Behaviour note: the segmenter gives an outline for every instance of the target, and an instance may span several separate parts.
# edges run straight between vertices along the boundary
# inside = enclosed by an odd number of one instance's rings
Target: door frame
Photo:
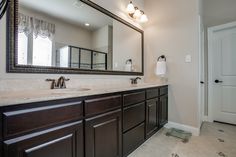
[[[205,60],[205,53],[204,49],[205,35],[204,26],[202,26],[201,30],[200,28],[199,48],[200,52],[199,59],[199,100],[200,106],[199,110],[200,118],[200,125],[201,127],[202,123],[205,119],[204,120],[205,114],[205,105],[206,93],[206,88],[205,88],[207,84],[205,77],[205,65],[206,67]],[[200,82],[203,81],[203,83]]]
[[[198,17],[199,22],[198,35],[199,35],[198,40],[198,51],[199,49],[198,58],[198,92],[198,119],[200,129],[204,119],[204,109],[205,105],[204,102],[205,90],[202,90],[203,86],[202,88],[203,85],[205,86],[205,83],[204,84],[199,83],[202,81],[205,82],[205,77],[204,71],[205,67],[204,60],[204,28],[202,20],[202,16],[200,14]]]
[[[210,27],[208,29],[208,120],[209,122],[213,122],[214,121],[213,116],[213,106],[214,108],[213,99],[213,79],[212,75],[213,59],[212,60],[213,52],[213,35],[215,31],[219,31],[223,29],[234,27],[236,26],[236,21],[234,22],[233,22],[216,26]]]

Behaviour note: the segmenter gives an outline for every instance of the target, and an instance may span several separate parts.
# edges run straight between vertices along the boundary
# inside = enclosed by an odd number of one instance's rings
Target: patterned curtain
[[[33,32],[36,38],[39,36],[45,38],[50,38],[48,39],[52,40],[55,34],[55,24],[52,24],[47,22],[43,20],[28,16],[21,13],[19,13],[18,28],[19,32],[22,33],[24,32],[26,36],[27,36]]]
[[[33,27],[32,18],[28,16],[21,13],[19,13],[18,16],[19,16],[18,21],[18,29],[19,33],[25,33],[26,37],[27,36],[33,32]]]

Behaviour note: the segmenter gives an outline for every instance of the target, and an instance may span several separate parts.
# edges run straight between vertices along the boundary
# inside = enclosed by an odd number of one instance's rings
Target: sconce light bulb
[[[147,22],[148,20],[148,18],[146,14],[142,14],[144,15],[141,15],[140,22],[143,23]]]
[[[127,11],[129,14],[133,14],[135,12],[135,8],[133,4],[132,5],[132,1],[131,0],[127,7]]]
[[[133,16],[134,16],[135,19],[139,19],[141,16],[142,15],[140,10],[138,9],[136,9]]]

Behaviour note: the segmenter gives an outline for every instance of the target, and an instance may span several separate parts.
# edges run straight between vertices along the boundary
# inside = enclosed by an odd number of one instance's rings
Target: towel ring
[[[128,59],[126,62],[126,65],[129,61],[132,65],[132,59]]]
[[[158,57],[157,61],[160,61],[162,58],[165,62],[166,60],[166,59],[165,55],[162,55]]]

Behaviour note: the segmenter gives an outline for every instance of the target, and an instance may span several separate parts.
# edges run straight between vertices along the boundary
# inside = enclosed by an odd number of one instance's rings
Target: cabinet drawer
[[[146,92],[147,99],[155,98],[159,96],[159,88],[155,88],[153,89],[148,89]]]
[[[141,103],[136,105],[130,106],[124,109],[123,114],[123,124],[124,132],[141,123],[145,120],[145,103]]]
[[[126,106],[134,104],[139,103],[145,100],[145,91],[140,91],[142,92],[137,92],[129,94],[125,94],[124,97],[124,106]]]
[[[145,140],[145,136],[144,134],[145,126],[143,122],[142,124],[133,129],[128,132],[124,134],[123,135],[123,155],[125,156],[132,152],[135,149],[140,145],[141,145],[144,140]]]
[[[160,90],[160,95],[164,95],[168,94],[168,86],[164,86],[166,87],[161,87]]]
[[[122,95],[115,95],[117,96],[113,96],[100,98],[88,100],[85,101],[85,116],[88,116],[105,112],[115,109],[121,108],[122,101],[121,96]]]
[[[84,149],[83,142],[83,126],[82,121],[77,121],[79,122],[75,122],[58,126],[53,128],[34,133],[8,140],[9,141],[4,141],[4,157],[75,157],[74,153],[75,154],[77,154],[76,157],[82,157],[84,156],[83,147]]]
[[[4,138],[8,138],[8,137],[20,134],[22,134],[34,131],[42,128],[56,125],[62,123],[77,120],[82,118],[83,116],[83,107],[82,102],[75,102],[71,103],[68,103],[50,106],[33,108],[14,111],[6,112],[3,113],[3,118]]]

